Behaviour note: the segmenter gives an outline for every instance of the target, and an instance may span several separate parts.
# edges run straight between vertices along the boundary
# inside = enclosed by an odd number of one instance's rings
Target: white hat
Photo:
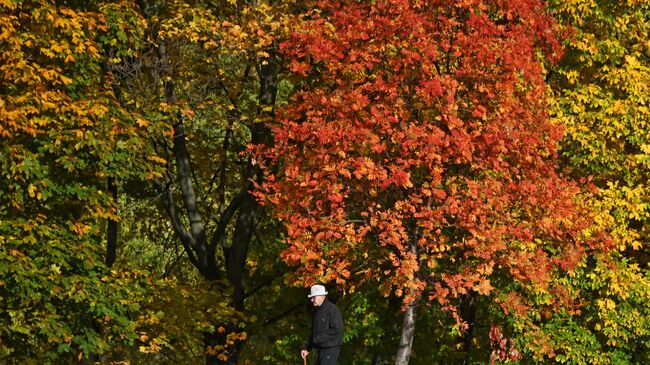
[[[308,294],[308,298],[311,298],[315,296],[323,296],[328,294],[328,293],[323,285],[314,285],[311,287],[311,291],[309,295]]]

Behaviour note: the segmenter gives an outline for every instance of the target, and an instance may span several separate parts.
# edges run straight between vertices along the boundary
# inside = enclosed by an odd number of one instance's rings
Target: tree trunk
[[[380,363],[380,357],[377,351],[375,350],[373,353],[372,365],[379,365]]]
[[[471,291],[467,294],[460,296],[459,307],[460,315],[464,322],[466,322],[468,327],[459,339],[460,344],[462,344],[462,349],[465,353],[463,361],[463,364],[466,365],[470,363],[470,354],[471,344],[473,337],[473,331],[476,321],[476,303],[477,295],[475,291]]]
[[[227,272],[229,281],[233,287],[233,301],[235,309],[240,310],[244,310],[244,301],[245,291],[244,284],[245,264],[249,246],[253,232],[255,215],[257,206],[255,199],[250,193],[247,193],[241,205],[234,232],[233,242],[227,259],[228,268]]]
[[[187,146],[182,119],[179,118],[179,122],[174,127],[174,143],[173,147],[177,166],[178,174],[185,210],[190,224],[190,228],[187,246],[190,246],[194,252],[196,259],[196,267],[206,280],[216,280],[219,276],[213,247],[208,242],[203,219],[199,211],[191,175],[190,155]]]
[[[113,265],[116,260],[117,243],[118,235],[118,222],[111,219],[109,219],[107,225],[107,242],[105,259],[105,263],[109,268]],[[117,206],[118,189],[114,178],[110,177],[107,180],[107,186],[109,193],[115,204]]]
[[[416,314],[417,304],[420,299],[420,295],[414,295],[413,289],[409,289],[409,293],[413,299],[409,304],[404,314],[399,345],[395,359],[395,365],[407,365],[409,361],[415,332]],[[410,245],[410,251],[418,258],[418,252],[417,243],[419,236],[419,228],[417,223],[413,223]],[[429,205],[431,204],[431,200],[429,200]]]
[[[408,365],[415,331],[417,300],[416,300],[409,304],[404,314],[401,332],[401,335],[395,360],[395,365]]]
[[[244,277],[246,270],[246,260],[251,240],[254,230],[258,204],[256,199],[247,187],[251,185],[246,180],[244,194],[240,205],[231,247],[227,251],[227,277],[233,288],[233,303],[236,310],[241,311],[245,309],[244,303],[245,295]],[[274,50],[268,49],[271,56],[264,64],[260,64],[258,71],[260,86],[260,90],[258,98],[260,106],[259,115],[271,118],[277,92],[277,80],[278,68]],[[256,122],[251,127],[251,144],[272,144],[272,132],[264,122]],[[245,178],[261,182],[261,169],[249,159],[245,171]],[[225,364],[237,364],[243,341],[237,341],[234,345],[231,356]]]

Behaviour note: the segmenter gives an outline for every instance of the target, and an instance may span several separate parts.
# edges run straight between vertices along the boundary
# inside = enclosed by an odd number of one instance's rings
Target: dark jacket
[[[313,348],[319,349],[333,347],[341,346],[343,341],[343,324],[341,314],[337,306],[326,299],[319,307],[315,308],[312,319],[312,330],[308,340],[305,344],[305,348],[309,351]]]

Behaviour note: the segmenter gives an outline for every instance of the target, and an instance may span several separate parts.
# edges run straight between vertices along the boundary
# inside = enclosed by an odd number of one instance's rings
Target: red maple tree
[[[317,281],[351,285],[377,280],[383,294],[403,297],[407,316],[414,314],[415,303],[423,299],[438,302],[467,327],[454,302],[464,294],[493,295],[506,312],[527,307],[510,283],[545,288],[554,272],[573,267],[590,246],[581,233],[589,224],[589,215],[574,202],[579,186],[557,173],[556,150],[563,128],[550,122],[545,110],[546,89],[541,58],[556,60],[560,53],[554,21],[546,15],[541,0],[444,0],[426,1],[406,0],[346,1],[322,0],[304,20],[302,29],[281,45],[291,69],[300,80],[301,89],[275,122],[273,148],[258,148],[259,160],[269,161],[266,181],[258,193],[262,201],[273,206],[278,218],[286,224],[288,248],[281,255],[288,264],[298,267],[296,279],[307,285]],[[404,345],[409,348],[413,334],[403,333]]]

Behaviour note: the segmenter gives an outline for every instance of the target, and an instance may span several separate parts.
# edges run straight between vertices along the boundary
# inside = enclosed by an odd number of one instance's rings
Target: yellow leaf
[[[34,185],[30,184],[28,187],[28,192],[29,196],[33,198],[35,195],[36,187]]]
[[[146,120],[141,118],[136,118],[136,122],[139,127],[145,128],[149,126],[149,121]]]
[[[149,158],[149,160],[163,164],[166,164],[167,162],[167,160],[159,156],[155,155],[150,155]]]
[[[68,85],[72,83],[72,79],[67,77],[63,75],[60,75],[60,79],[61,81],[64,85]]]

